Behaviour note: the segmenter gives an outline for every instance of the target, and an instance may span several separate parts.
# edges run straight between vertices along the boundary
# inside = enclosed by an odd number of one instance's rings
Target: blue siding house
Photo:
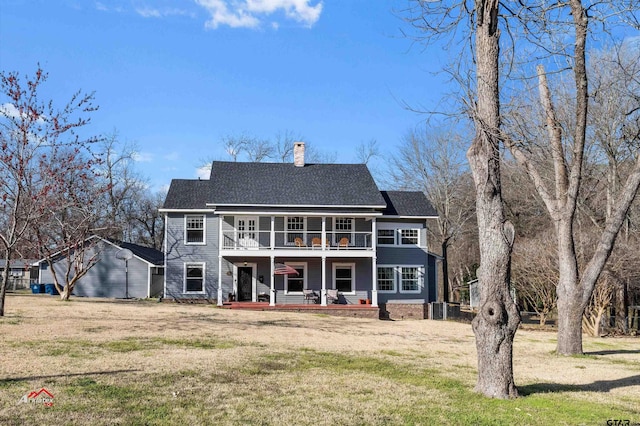
[[[121,298],[148,298],[161,296],[163,292],[163,277],[164,257],[161,251],[131,243],[109,240],[96,236],[86,239],[87,249],[86,259],[94,258],[94,263],[86,274],[80,278],[73,291],[73,296],[90,297]],[[41,260],[36,263],[39,269],[39,284],[54,283],[50,265],[46,260]],[[53,266],[58,277],[63,277],[69,267],[67,255],[55,256]],[[127,270],[123,260],[117,255],[124,249],[130,251],[132,256],[127,262]]]
[[[220,305],[228,301],[267,302],[271,305],[314,303],[324,306],[333,303],[358,304],[365,299],[374,306],[392,301],[421,301],[425,303],[437,300],[436,256],[427,251],[427,221],[438,216],[422,192],[380,191],[365,164],[307,164],[304,160],[304,143],[296,142],[294,148],[294,164],[270,163],[213,162],[209,180],[173,180],[162,209],[166,220],[164,297],[173,300],[204,299]],[[298,273],[279,275],[284,265],[294,269]]]

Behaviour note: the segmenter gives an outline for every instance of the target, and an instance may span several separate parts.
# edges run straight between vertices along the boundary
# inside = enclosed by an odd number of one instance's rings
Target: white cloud
[[[154,8],[146,6],[144,7],[136,8],[136,13],[145,18],[162,18],[170,16],[193,16],[193,14],[185,10],[176,8]]]
[[[199,5],[207,10],[211,16],[210,20],[205,23],[206,27],[214,29],[221,25],[226,25],[233,28],[255,28],[261,25],[261,18],[271,15],[277,12],[283,12],[288,19],[294,20],[310,27],[317,22],[322,11],[323,5],[321,1],[314,5],[310,5],[312,0],[193,0]],[[271,23],[272,27],[277,28],[277,24]]]
[[[211,164],[209,164],[200,167],[196,169],[196,176],[200,179],[208,180],[210,178],[211,170]]]
[[[8,102],[4,104],[0,105],[0,114],[8,118],[13,119],[20,118],[21,114],[18,108],[13,104]],[[45,123],[46,115],[39,115],[36,121],[41,124]],[[22,112],[22,118],[27,118],[27,114]]]
[[[136,11],[139,15],[145,18],[159,18],[163,15],[161,13],[158,9],[154,9],[147,7],[143,7],[145,8],[137,8]]]
[[[0,106],[0,114],[4,115],[4,116],[12,118],[16,118],[20,116],[20,112],[19,111],[15,106],[14,104],[10,103],[6,103],[1,105]]]
[[[152,162],[154,157],[153,153],[145,152],[135,152],[133,155],[133,160],[136,162]]]

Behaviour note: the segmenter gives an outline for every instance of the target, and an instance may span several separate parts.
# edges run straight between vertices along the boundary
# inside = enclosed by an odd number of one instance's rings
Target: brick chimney
[[[305,143],[303,142],[294,142],[294,165],[297,167],[304,167],[305,165]]]

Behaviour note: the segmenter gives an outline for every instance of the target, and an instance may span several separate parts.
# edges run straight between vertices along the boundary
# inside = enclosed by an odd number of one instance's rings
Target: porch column
[[[222,279],[222,256],[218,254],[218,286],[217,305],[222,307],[223,302]],[[218,218],[218,234],[219,238],[218,245],[218,251],[222,250],[224,238],[223,233],[223,221],[224,218],[221,214]]]
[[[326,256],[323,255],[321,261],[321,285],[322,283],[321,292],[321,306],[327,306],[327,302],[326,279]],[[324,219],[323,221],[323,229],[324,227]]]
[[[372,250],[374,251],[374,255],[372,258],[372,288],[371,301],[373,307],[378,307],[378,300],[377,277],[377,224],[375,216],[372,220],[372,234],[371,238],[372,246]]]
[[[270,301],[269,306],[275,306],[275,280],[274,267],[275,257],[271,255],[270,260],[270,275],[271,279],[270,288]]]
[[[222,306],[223,302],[222,280],[222,256],[218,256],[218,285],[217,306]]]
[[[326,217],[324,216],[322,217],[321,238],[321,246],[322,250],[325,250],[330,248],[326,247]]]
[[[274,250],[275,246],[275,217],[273,216],[271,216],[270,225],[270,246],[271,250]]]

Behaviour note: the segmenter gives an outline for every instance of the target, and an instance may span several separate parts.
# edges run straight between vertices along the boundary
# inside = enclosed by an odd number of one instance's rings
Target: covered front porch
[[[306,257],[256,256],[219,256],[219,270],[218,305],[222,306],[226,303],[245,303],[263,304],[272,307],[288,305],[303,306],[305,310],[314,307],[341,306],[372,307],[377,308],[376,267],[375,258],[371,256],[349,257],[344,256],[334,257],[328,256]],[[290,273],[282,273],[284,265]]]

